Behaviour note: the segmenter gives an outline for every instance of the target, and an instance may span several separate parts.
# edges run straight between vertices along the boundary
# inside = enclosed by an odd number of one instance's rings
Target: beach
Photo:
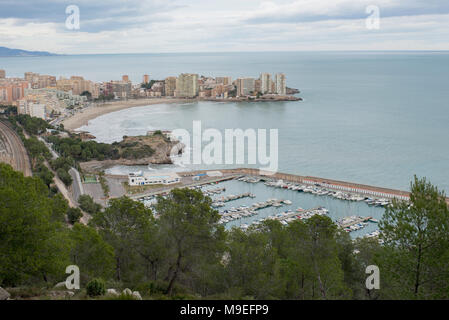
[[[72,116],[65,119],[61,122],[66,130],[72,131],[79,128],[84,125],[87,125],[89,120],[91,120],[108,113],[118,111],[124,109],[140,106],[146,106],[158,104],[179,103],[186,103],[196,101],[195,99],[187,99],[165,98],[152,98],[148,99],[135,99],[123,101],[105,102],[107,103],[96,104],[83,109],[77,112]]]

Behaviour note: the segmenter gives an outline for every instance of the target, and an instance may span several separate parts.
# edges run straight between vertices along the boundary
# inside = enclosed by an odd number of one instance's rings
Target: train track
[[[5,162],[11,165],[15,170],[20,171],[26,176],[32,176],[32,172],[30,162],[25,148],[20,138],[15,131],[4,122],[0,120],[0,138],[4,147],[3,152],[2,162]],[[7,159],[10,161],[3,161]]]

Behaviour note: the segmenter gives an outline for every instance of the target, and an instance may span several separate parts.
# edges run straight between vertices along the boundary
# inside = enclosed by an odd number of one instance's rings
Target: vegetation
[[[102,161],[108,159],[116,160],[121,158],[130,159],[135,159],[152,156],[155,151],[150,146],[145,144],[141,144],[137,141],[131,142],[124,141],[111,144],[100,143],[93,141],[83,141],[79,138],[75,136],[64,138],[56,136],[49,136],[48,141],[52,143],[56,151],[65,157],[69,157],[81,162],[93,160],[97,160]]]
[[[20,114],[20,115],[10,117],[10,120],[14,125],[16,121],[22,126],[25,131],[31,135],[37,135],[43,132],[48,128],[52,128],[52,126],[48,124],[45,120],[35,117],[32,117],[28,115],[24,114]]]
[[[68,210],[60,196],[52,196],[47,186],[37,177],[24,177],[7,165],[0,166],[0,286],[18,286],[41,287],[42,282],[53,284],[66,278],[65,267],[70,264],[79,265],[82,277],[82,285],[90,296],[102,295],[106,286],[102,280],[115,288],[138,290],[147,298],[273,299],[449,299],[448,283],[449,247],[448,230],[449,214],[444,194],[425,180],[415,178],[411,186],[411,203],[396,201],[388,208],[380,225],[382,245],[375,239],[360,239],[354,241],[327,217],[315,216],[305,221],[295,221],[285,226],[276,221],[267,221],[257,228],[251,228],[245,232],[237,228],[226,230],[218,224],[219,214],[210,207],[211,199],[198,191],[187,189],[174,189],[166,197],[160,197],[152,210],[126,197],[110,200],[109,206],[103,210],[93,205],[92,199],[84,198],[80,201],[93,216],[88,226],[75,223],[71,229],[60,222],[61,218]],[[376,265],[380,268],[381,290],[367,290],[365,268],[369,265]]]
[[[151,88],[155,82],[159,82],[156,80],[151,80],[147,83],[141,83],[141,88],[150,89],[151,89]]]
[[[92,98],[92,94],[88,91],[84,91],[79,95],[82,96],[86,96],[88,101],[90,101]]]
[[[10,116],[17,115],[17,107],[12,105],[0,105],[0,107],[3,111],[3,114],[7,115],[5,116]]]
[[[97,102],[101,101],[103,102],[107,101],[114,100],[115,97],[114,94],[110,93],[112,94],[106,94],[106,95],[102,93],[101,93],[98,98],[95,98],[94,101]]]
[[[67,216],[69,223],[73,224],[72,225],[79,221],[82,216],[83,216],[82,211],[78,208],[69,208],[67,211]]]
[[[109,193],[110,189],[106,179],[104,177],[104,173],[102,170],[99,174],[99,181],[103,191],[105,197],[109,197]]]
[[[86,212],[92,215],[97,213],[98,212],[102,209],[102,206],[101,205],[96,203],[91,196],[87,195],[81,195],[78,199],[78,203],[81,209]]]
[[[382,254],[379,258],[379,262],[382,266],[388,280],[385,284],[389,289],[387,298],[447,299],[449,295],[449,271],[447,267],[449,263],[449,212],[444,193],[441,192],[424,179],[419,179],[415,176],[414,181],[411,186],[411,204],[401,201],[395,201],[393,205],[387,209],[381,222],[382,238],[385,244],[382,249]]]
[[[117,149],[113,147],[109,144],[102,143],[98,143],[94,141],[83,141],[77,137],[72,137],[62,138],[58,136],[50,136],[46,139],[53,144],[53,147],[61,156],[71,158],[77,161],[101,160],[110,159],[119,159],[119,153]]]
[[[88,295],[91,296],[97,296],[104,295],[106,292],[105,288],[105,284],[103,280],[101,279],[92,279],[87,285],[86,290]]]

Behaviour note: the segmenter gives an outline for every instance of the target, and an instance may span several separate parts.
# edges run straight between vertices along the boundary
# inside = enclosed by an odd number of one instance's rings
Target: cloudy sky
[[[0,0],[0,46],[30,50],[37,50],[68,54],[95,53],[199,52],[244,51],[343,50],[449,50],[449,0],[271,0],[116,0],[103,1],[97,0],[44,0],[34,1]],[[67,14],[66,7],[75,4],[80,10],[80,28],[72,31],[66,27]],[[380,18],[378,29],[375,22],[376,8],[378,8]]]

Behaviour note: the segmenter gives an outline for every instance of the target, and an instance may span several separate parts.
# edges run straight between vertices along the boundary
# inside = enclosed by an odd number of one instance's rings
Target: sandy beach
[[[98,117],[104,114],[129,108],[140,106],[146,106],[158,104],[175,103],[186,103],[196,101],[195,99],[187,99],[165,98],[154,98],[150,99],[136,99],[124,101],[117,101],[98,104],[88,107],[76,113],[72,116],[62,121],[65,129],[72,131],[84,125],[88,124],[88,121]]]

